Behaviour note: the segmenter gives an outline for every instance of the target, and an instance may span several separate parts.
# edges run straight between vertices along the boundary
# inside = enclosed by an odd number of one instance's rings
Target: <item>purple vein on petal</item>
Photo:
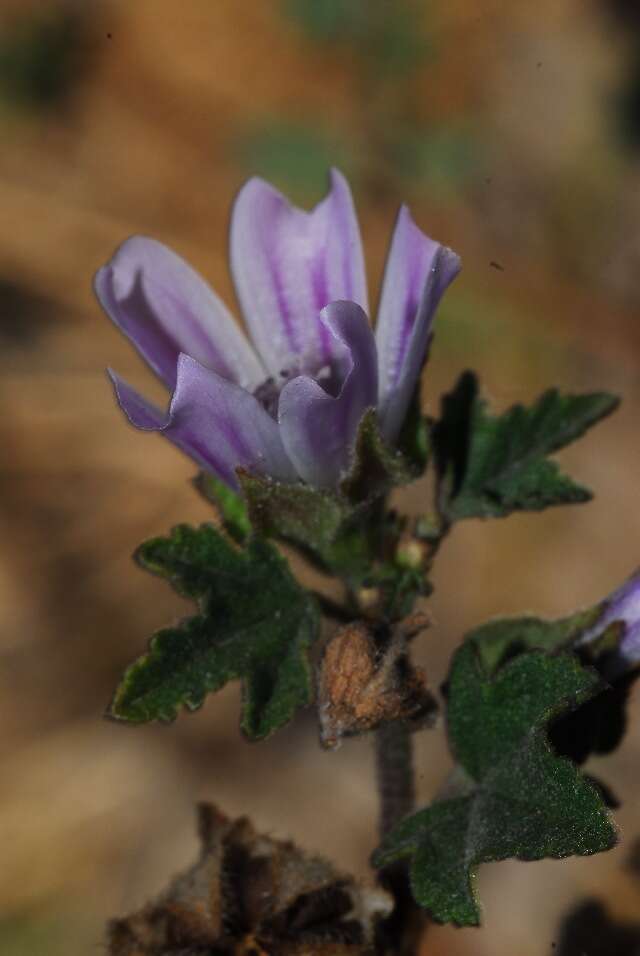
[[[252,394],[207,368],[185,354],[181,354],[178,361],[177,383],[168,412],[163,412],[148,402],[126,383],[112,374],[119,402],[132,424],[142,429],[159,431],[206,469],[214,472],[232,487],[237,487],[235,468],[240,467],[286,481],[296,480],[296,473],[284,450],[277,424],[260,405]]]
[[[310,266],[314,303],[318,314],[328,305],[329,301],[327,278],[326,249],[321,249],[311,261]],[[318,322],[319,343],[321,355],[319,365],[325,365],[330,363],[332,359],[332,335],[324,322]]]
[[[115,294],[113,286],[113,266],[108,265],[101,268],[97,273],[94,280],[95,292],[104,309],[142,355],[153,370],[169,389],[174,390],[176,379],[177,357],[181,351],[174,334],[165,326],[157,323],[144,294],[140,272],[136,274],[129,294],[118,299]],[[130,320],[130,316],[135,316],[135,321]]]
[[[225,483],[235,487],[237,483],[234,472],[213,447],[202,442],[202,437],[193,431],[186,422],[182,422],[178,428],[171,428],[171,413],[162,410],[146,399],[111,369],[107,371],[113,385],[118,403],[130,423],[139,430],[162,433],[177,447],[206,471],[214,471]]]
[[[359,232],[348,185],[335,170],[331,177],[331,191],[310,213],[297,208],[266,182],[258,179],[250,180],[239,193],[232,213],[231,234],[231,268],[242,310],[253,339],[271,376],[277,377],[282,369],[294,365],[303,371],[310,372],[331,362],[335,356],[334,340],[321,325],[319,313],[329,302],[349,297],[366,307],[366,287]]]
[[[402,366],[404,362],[414,326],[424,279],[425,272],[428,268],[424,249],[418,250],[407,250],[407,257],[409,264],[409,276],[406,301],[404,307],[404,314],[395,365],[391,373],[391,381],[395,385],[399,377]]]
[[[234,489],[238,487],[235,471],[231,469],[226,461],[202,441],[200,437],[186,428],[179,442],[175,437],[169,437],[172,441],[207,471],[213,471],[227,484]]]
[[[357,304],[345,300],[332,303],[323,310],[322,317],[343,353],[342,361],[344,377],[337,395],[331,395],[309,376],[299,376],[286,384],[280,396],[279,411],[280,430],[286,451],[303,480],[318,487],[334,487],[349,464],[359,421],[366,409],[375,406],[377,391],[377,368],[375,342],[367,316]]]
[[[252,452],[244,436],[238,427],[230,421],[220,416],[216,422],[217,428],[229,446],[235,453],[238,457],[238,460],[243,462],[250,460]]]
[[[180,318],[180,320],[192,343],[188,353],[196,358],[200,355],[207,357],[206,365],[231,381],[236,381],[237,371],[222,353],[219,347],[215,344],[202,326],[197,317],[189,308],[169,287],[154,281],[158,292],[165,297]],[[185,351],[185,346],[178,343],[174,337],[174,345],[178,347],[178,351]],[[145,287],[145,280],[142,276],[142,286]]]
[[[170,411],[175,420],[184,419],[226,460],[232,470],[239,466],[283,480],[295,480],[295,472],[284,450],[277,424],[252,394],[205,368],[183,353],[178,362],[178,384],[172,400]]]
[[[407,207],[403,206],[400,210],[395,226],[384,275],[376,333],[379,363],[379,415],[382,430],[389,442],[395,440],[420,374],[432,333],[434,313],[442,295],[459,270],[460,262],[455,253],[426,236],[414,223]]]
[[[273,256],[267,256],[266,260],[271,280],[281,322],[290,354],[297,354],[299,350],[296,332],[292,319],[292,312],[286,295],[285,286],[280,270],[280,259],[277,255],[277,248]],[[274,242],[278,238],[274,236]]]
[[[191,355],[206,367],[247,388],[254,388],[265,378],[265,372],[244,335],[222,301],[195,270],[172,250],[155,240],[142,236],[134,236],[123,243],[116,251],[110,262],[97,273],[94,283],[96,293],[105,311],[130,340],[143,357],[170,389],[175,388],[177,357],[182,352]]]
[[[414,327],[421,297],[440,247],[421,233],[415,225],[407,207],[403,206],[400,210],[395,227],[384,276],[376,335],[380,360],[380,388],[387,390],[394,387],[399,379]]]

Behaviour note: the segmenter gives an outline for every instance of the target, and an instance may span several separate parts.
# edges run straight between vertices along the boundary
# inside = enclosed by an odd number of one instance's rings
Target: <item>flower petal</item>
[[[332,361],[335,355],[336,341],[319,319],[320,311],[332,301],[346,299],[356,302],[367,310],[366,278],[359,230],[349,186],[339,171],[331,170],[331,192],[309,213],[296,208],[280,193],[261,179],[254,178],[248,181],[238,194],[232,214],[230,241],[231,268],[240,304],[254,343],[271,375],[277,379],[282,371],[313,372]]]
[[[640,663],[640,621],[632,625],[628,625],[620,650],[620,656],[627,667]]]
[[[268,475],[283,481],[296,481],[296,473],[284,450],[277,423],[267,413],[252,394],[205,367],[189,356],[182,354],[178,358],[177,385],[167,414],[148,402],[114,373],[110,371],[119,404],[133,425],[144,430],[159,431],[207,471],[212,471],[233,488],[237,488],[235,469],[241,467],[252,473]]]
[[[321,320],[342,353],[341,362],[345,375],[338,395],[332,396],[313,379],[307,376],[300,376],[288,383],[282,390],[279,403],[279,419],[283,443],[289,457],[304,481],[317,487],[335,487],[342,474],[348,469],[359,422],[367,408],[375,406],[377,391],[377,367],[375,341],[367,316],[357,303],[343,301],[332,303],[322,311]]]
[[[431,335],[432,320],[441,296],[460,270],[460,259],[454,252],[430,239],[415,225],[407,208],[403,206],[400,210],[392,239],[385,271],[376,330],[376,339],[379,361],[379,411],[382,431],[390,442],[397,437],[420,374]]]
[[[110,262],[99,270],[94,281],[95,292],[104,310],[131,341],[151,367],[171,390],[175,389],[178,357],[182,351],[229,380],[250,389],[257,387],[265,379],[265,372],[241,330],[223,303],[198,274],[181,258],[162,244],[149,238],[137,236],[126,240],[118,249]]]

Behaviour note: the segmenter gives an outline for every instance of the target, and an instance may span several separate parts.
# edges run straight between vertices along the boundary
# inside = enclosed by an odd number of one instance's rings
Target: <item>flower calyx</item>
[[[200,855],[194,866],[175,879],[161,897],[127,918],[113,920],[109,927],[109,956],[182,956],[186,953],[214,953],[226,956],[280,954],[288,956],[373,956],[377,925],[390,915],[394,903],[384,888],[361,885],[349,876],[338,872],[323,858],[309,856],[293,844],[257,833],[247,817],[231,820],[211,805],[199,807]]]
[[[407,642],[429,624],[424,614],[413,614],[390,631],[386,628],[375,630],[362,621],[355,621],[339,629],[326,645],[319,671],[318,704],[321,744],[328,749],[336,749],[343,738],[371,731],[385,723],[403,719],[416,728],[434,722],[437,706],[435,700],[428,688],[424,672],[412,664],[407,653]]]

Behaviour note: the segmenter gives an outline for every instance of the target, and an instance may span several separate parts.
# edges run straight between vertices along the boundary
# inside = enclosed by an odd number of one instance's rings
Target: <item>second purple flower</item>
[[[458,255],[423,235],[404,206],[400,210],[389,250],[375,333],[369,322],[365,272],[360,234],[349,187],[342,174],[333,170],[329,194],[309,214],[291,205],[282,194],[260,179],[250,179],[241,190],[233,207],[230,243],[231,271],[251,342],[247,340],[223,302],[185,261],[159,242],[142,236],[128,239],[95,277],[95,291],[104,309],[173,394],[166,412],[148,401],[114,372],[110,372],[119,402],[130,422],[140,429],[161,432],[202,467],[236,489],[236,468],[285,482],[303,481],[318,488],[334,488],[349,467],[359,423],[366,409],[376,407],[382,434],[391,445],[397,439],[426,355],[436,306],[461,267]]]

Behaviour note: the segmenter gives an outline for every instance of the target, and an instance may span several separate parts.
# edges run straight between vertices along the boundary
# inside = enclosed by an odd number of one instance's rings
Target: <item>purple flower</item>
[[[628,667],[640,663],[640,568],[618,589],[602,602],[602,613],[596,623],[581,636],[579,643],[584,644],[598,640],[611,625],[616,624],[624,628],[614,656],[608,669],[613,676]]]
[[[250,179],[240,191],[233,208],[230,241],[231,272],[252,343],[248,341],[221,300],[180,257],[155,240],[137,236],[126,241],[95,277],[95,290],[101,305],[173,394],[167,413],[155,406],[110,370],[119,403],[132,425],[144,430],[161,432],[202,467],[235,488],[237,467],[285,482],[301,480],[317,487],[332,488],[348,468],[359,421],[368,407],[377,407],[381,431],[391,444],[396,440],[422,367],[430,339],[434,312],[443,293],[460,269],[456,254],[425,236],[413,222],[406,206],[400,209],[386,266],[375,337],[369,322],[365,271],[360,235],[349,186],[341,173],[333,170],[329,194],[309,213],[296,208],[262,179]]]

